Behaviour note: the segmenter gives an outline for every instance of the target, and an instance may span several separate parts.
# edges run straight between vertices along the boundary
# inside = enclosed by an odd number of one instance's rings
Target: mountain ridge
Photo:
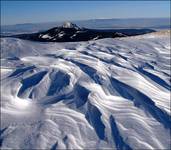
[[[155,32],[155,30],[149,29],[126,29],[108,30],[90,29],[82,27],[81,28],[75,24],[70,22],[65,22],[63,25],[52,28],[46,31],[29,34],[20,34],[9,36],[10,37],[20,38],[21,39],[34,41],[45,42],[72,42],[85,41],[101,39],[106,38],[112,38],[130,36],[139,35],[148,33]]]

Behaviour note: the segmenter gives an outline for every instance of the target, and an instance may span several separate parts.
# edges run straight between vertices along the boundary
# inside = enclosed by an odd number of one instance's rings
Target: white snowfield
[[[170,38],[169,34],[149,34],[141,36],[112,39],[103,39],[95,41],[68,43],[43,43],[27,41],[13,38],[1,38],[1,131],[0,144],[2,149],[12,148],[13,149],[81,149],[116,149],[120,150],[135,149],[171,149],[170,144],[171,140],[170,133],[171,127],[170,94],[171,88],[170,59]]]

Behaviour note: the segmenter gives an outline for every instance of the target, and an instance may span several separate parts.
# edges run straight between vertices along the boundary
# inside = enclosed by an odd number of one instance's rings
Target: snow
[[[64,32],[60,32],[58,35],[59,38],[63,37],[65,34]]]
[[[52,37],[47,34],[40,36],[44,39],[51,39]]]
[[[77,36],[77,34],[73,34],[70,38],[72,39],[73,38],[76,36]]]
[[[1,38],[1,139],[1,148],[5,149],[9,148],[14,149],[108,149],[170,149],[170,132],[171,126],[170,95],[171,87],[170,83],[171,79],[170,68],[170,37],[168,34],[163,36],[154,34],[140,36],[112,39],[108,38],[94,41],[69,43],[43,43],[27,41],[13,38]]]
[[[94,40],[96,40],[100,37],[98,36],[93,39]]]

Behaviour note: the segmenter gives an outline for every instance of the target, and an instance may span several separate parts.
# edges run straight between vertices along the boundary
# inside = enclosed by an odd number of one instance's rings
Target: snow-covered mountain
[[[154,30],[150,29],[126,29],[108,30],[103,30],[93,29],[81,28],[77,26],[77,25],[70,22],[66,22],[61,26],[55,27],[46,31],[29,34],[20,34],[9,36],[12,37],[13,37],[27,40],[43,42],[73,42],[84,41],[95,40],[105,38],[112,38],[130,36],[144,34],[152,32],[154,32]]]
[[[94,41],[61,43],[46,43],[23,40],[15,38],[1,38],[1,129],[0,144],[2,149],[36,149],[111,149],[125,150],[130,149],[170,149],[171,112],[170,107],[171,76],[170,71],[170,32],[159,32],[139,36],[119,38],[107,38]]]

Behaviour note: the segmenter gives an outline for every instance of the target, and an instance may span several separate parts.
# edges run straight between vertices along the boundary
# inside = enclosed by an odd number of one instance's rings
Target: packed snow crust
[[[113,39],[104,39],[95,41],[68,43],[43,43],[27,41],[14,38],[1,38],[1,131],[0,144],[2,149],[36,149],[104,149],[108,148],[115,149],[170,149],[170,144],[171,140],[170,133],[171,126],[170,97],[171,84],[170,63],[170,37],[168,34],[164,36],[147,34],[142,36]]]

